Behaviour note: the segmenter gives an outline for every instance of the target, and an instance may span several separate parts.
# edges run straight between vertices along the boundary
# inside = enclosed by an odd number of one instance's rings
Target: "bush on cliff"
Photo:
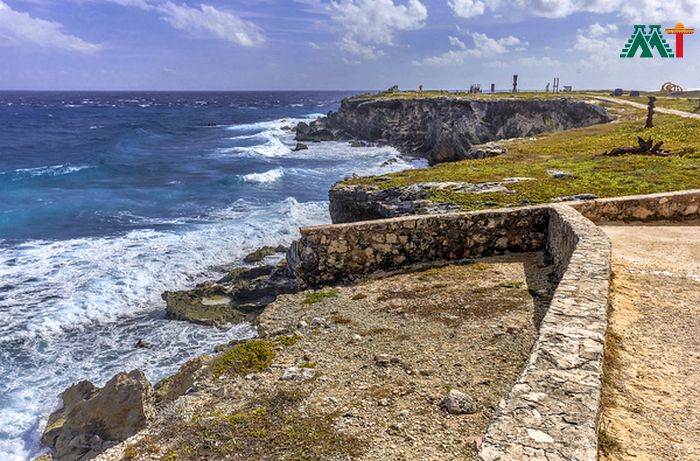
[[[211,366],[212,374],[217,378],[224,374],[240,374],[244,375],[249,373],[262,371],[271,365],[275,355],[272,343],[264,340],[251,340],[235,346],[215,359]]]

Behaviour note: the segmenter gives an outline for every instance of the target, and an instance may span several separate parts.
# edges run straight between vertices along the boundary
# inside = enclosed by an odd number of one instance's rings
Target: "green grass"
[[[329,290],[327,291],[314,291],[306,293],[305,299],[303,301],[304,304],[314,304],[322,301],[328,298],[338,297],[338,292],[334,290]]]
[[[535,92],[528,92],[506,93],[505,92],[493,93],[486,92],[482,93],[452,92],[437,90],[425,90],[421,93],[414,91],[401,91],[397,93],[388,92],[372,93],[367,93],[354,96],[350,99],[413,99],[420,98],[449,97],[471,99],[510,98],[525,99],[553,99],[565,97],[572,98],[580,98],[585,97],[585,92],[559,93]],[[484,91],[488,91],[487,87]]]
[[[377,180],[373,177],[348,179],[345,183],[373,185],[383,189],[425,182],[450,181],[474,183],[496,181],[511,177],[527,177],[535,179],[508,184],[509,192],[478,194],[447,191],[436,192],[430,197],[430,201],[456,203],[466,211],[544,203],[557,197],[581,194],[591,194],[604,197],[654,193],[677,190],[700,188],[700,121],[671,115],[656,114],[654,129],[643,129],[645,112],[625,106],[619,121],[561,132],[538,135],[536,139],[520,139],[507,142],[508,153],[497,157],[436,165],[432,168],[408,170],[388,175],[389,180]],[[636,144],[637,135],[665,141],[664,148],[675,154],[668,157],[629,155],[617,157],[600,157],[602,153],[616,147]],[[574,174],[575,178],[555,179],[548,176],[545,170],[562,170]],[[616,104],[603,104],[616,110]]]
[[[273,344],[268,341],[262,340],[251,340],[237,345],[225,352],[215,359],[211,366],[212,374],[216,377],[226,374],[239,374],[244,375],[249,373],[262,371],[271,365],[275,355],[273,348]]]

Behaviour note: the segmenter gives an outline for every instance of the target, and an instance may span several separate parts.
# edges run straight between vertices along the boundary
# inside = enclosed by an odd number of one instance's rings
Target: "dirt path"
[[[700,119],[700,114],[696,114],[689,112],[672,109],[665,108],[656,106],[654,110],[659,113],[668,114],[689,118]],[[647,109],[647,104],[638,103],[622,99],[610,97],[592,96],[594,98],[600,100],[628,105],[636,108],[643,109]]]
[[[617,226],[603,227],[613,241],[613,266],[614,274],[612,302],[609,320],[601,426],[601,460],[671,460],[700,461],[700,222],[693,226]]]

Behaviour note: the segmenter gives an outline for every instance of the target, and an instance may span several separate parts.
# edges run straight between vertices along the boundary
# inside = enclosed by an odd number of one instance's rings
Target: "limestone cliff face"
[[[497,99],[469,99],[449,97],[402,99],[398,98],[357,98],[343,99],[340,109],[310,124],[302,123],[296,127],[296,139],[300,141],[320,141],[354,139],[392,145],[405,154],[426,158],[433,164],[481,157],[483,153],[472,151],[471,146],[501,139],[531,136],[544,132],[563,130],[608,122],[611,118],[602,106],[569,99],[549,99],[535,100],[509,98]]]

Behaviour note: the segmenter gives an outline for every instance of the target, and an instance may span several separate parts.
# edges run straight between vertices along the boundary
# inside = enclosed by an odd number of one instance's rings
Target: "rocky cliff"
[[[472,149],[472,146],[494,140],[530,136],[549,131],[557,131],[607,122],[612,119],[602,106],[569,99],[470,99],[451,97],[421,98],[374,98],[356,97],[343,100],[339,110],[309,124],[301,122],[296,129],[296,140],[301,141],[361,140],[394,146],[403,153],[429,159],[431,164],[483,157],[484,151]]]

